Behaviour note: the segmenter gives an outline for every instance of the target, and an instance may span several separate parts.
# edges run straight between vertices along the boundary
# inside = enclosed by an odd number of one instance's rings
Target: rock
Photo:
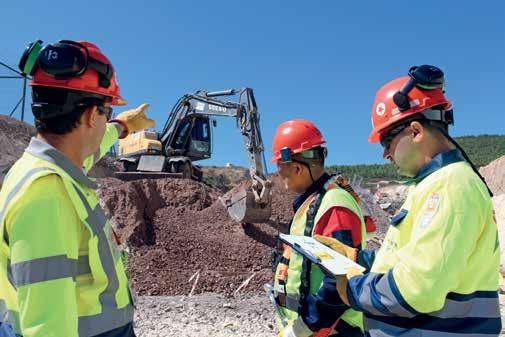
[[[486,182],[495,195],[505,194],[505,155],[492,162],[486,166],[480,168],[479,172],[482,174],[486,181]]]

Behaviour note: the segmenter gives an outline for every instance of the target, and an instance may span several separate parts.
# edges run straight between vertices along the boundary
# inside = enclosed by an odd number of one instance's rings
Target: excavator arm
[[[243,137],[245,150],[249,163],[249,171],[251,179],[249,186],[236,188],[221,198],[222,203],[228,210],[230,216],[237,221],[246,223],[264,221],[269,219],[271,212],[271,184],[267,177],[264,153],[264,146],[259,125],[260,118],[252,88],[242,88],[214,92],[198,91],[196,93],[183,96],[173,108],[160,136],[160,140],[167,156],[174,155],[174,148],[173,144],[177,135],[177,130],[180,126],[180,122],[191,116],[219,116],[236,118],[237,125]],[[238,102],[225,101],[217,97],[238,96]]]

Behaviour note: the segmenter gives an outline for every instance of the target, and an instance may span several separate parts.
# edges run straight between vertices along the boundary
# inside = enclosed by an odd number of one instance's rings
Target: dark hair
[[[66,89],[50,87],[38,87],[32,87],[32,96],[33,106],[39,104],[37,113],[35,113],[35,108],[33,108],[35,117],[35,127],[39,133],[67,134],[77,127],[82,116],[87,108],[96,105],[102,105],[106,100],[105,96],[94,95],[90,97],[84,93],[78,91]],[[53,116],[55,107],[65,112]]]

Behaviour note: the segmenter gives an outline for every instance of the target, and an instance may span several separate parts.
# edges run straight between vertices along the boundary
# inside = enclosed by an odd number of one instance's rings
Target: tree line
[[[496,159],[505,155],[505,135],[480,135],[478,136],[471,136],[455,137],[455,139],[465,151],[474,164],[478,167],[484,166]],[[363,177],[366,181],[377,180],[403,180],[406,178],[399,175],[395,167],[391,164],[361,164],[359,165],[333,165],[326,167],[330,173],[338,173],[350,178],[357,176]]]

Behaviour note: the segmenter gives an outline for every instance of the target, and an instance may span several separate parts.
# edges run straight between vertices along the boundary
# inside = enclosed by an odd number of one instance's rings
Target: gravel
[[[138,299],[135,317],[135,330],[138,337],[189,337],[202,336],[225,337],[232,336],[237,337],[241,336],[270,337],[275,336],[277,332],[274,316],[273,308],[264,294],[245,295],[235,298],[213,293],[209,293],[190,297],[184,296],[143,296]]]

